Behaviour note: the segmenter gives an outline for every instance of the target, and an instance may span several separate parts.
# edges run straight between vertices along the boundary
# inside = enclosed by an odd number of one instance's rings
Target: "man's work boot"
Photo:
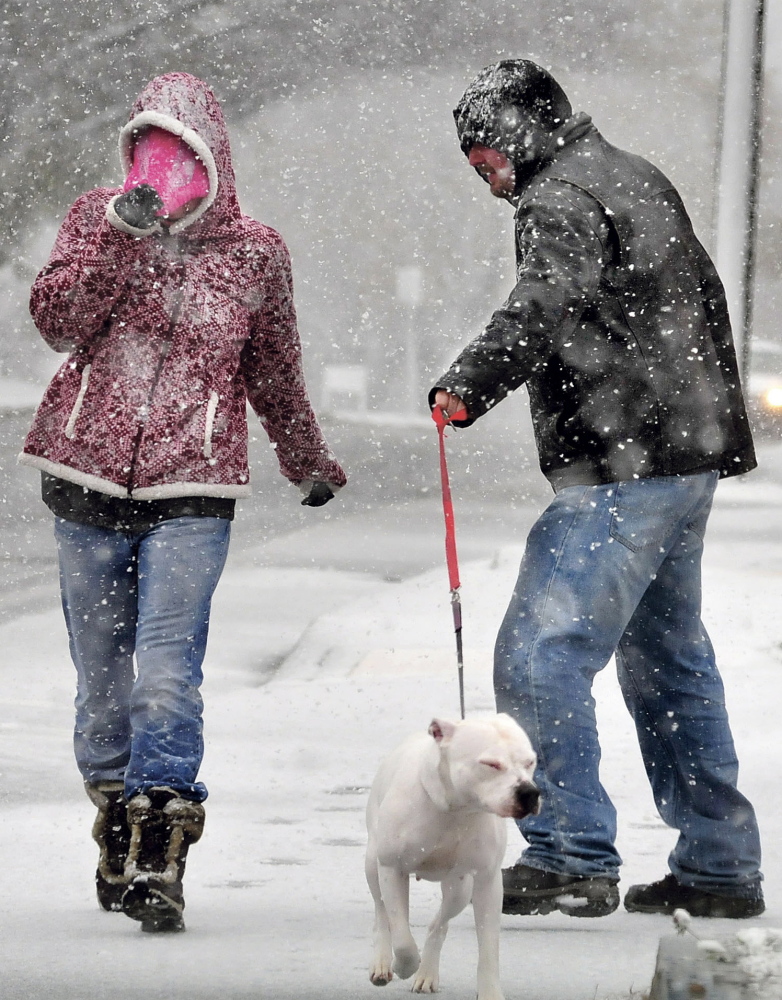
[[[766,909],[760,883],[752,887],[751,894],[744,897],[726,896],[681,884],[672,873],[662,879],[656,882],[631,886],[626,893],[624,901],[625,908],[630,912],[671,914],[677,909],[685,909],[692,916],[699,917],[741,919],[759,916]]]
[[[520,863],[503,870],[503,913],[517,915],[548,914],[557,910],[570,916],[579,917],[601,917],[612,913],[619,905],[618,879],[612,879],[604,876],[582,877],[543,871]]]
[[[205,811],[200,803],[185,799],[169,787],[155,787],[132,798],[127,806],[127,818],[132,834],[124,873],[129,884],[122,898],[122,910],[128,916],[141,922],[142,932],[177,932],[185,929],[182,913],[185,906],[182,883],[189,846],[199,840],[203,830]]]
[[[122,907],[122,898],[128,884],[124,872],[131,836],[126,815],[127,807],[123,781],[102,781],[94,783],[85,782],[85,789],[90,799],[98,810],[92,829],[92,836],[100,848],[98,864],[95,876],[98,900],[101,907],[108,911],[120,911]]]

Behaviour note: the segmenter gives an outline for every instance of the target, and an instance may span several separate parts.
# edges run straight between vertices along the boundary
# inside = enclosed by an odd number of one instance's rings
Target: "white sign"
[[[396,272],[396,297],[405,305],[412,308],[416,307],[421,303],[423,296],[422,269],[416,265],[397,267]]]

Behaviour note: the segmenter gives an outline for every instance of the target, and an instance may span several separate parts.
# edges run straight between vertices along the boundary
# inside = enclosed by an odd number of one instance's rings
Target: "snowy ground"
[[[93,815],[72,762],[70,742],[72,675],[59,609],[17,618],[0,627],[3,714],[0,723],[0,976],[3,1000],[97,1000],[101,998],[357,998],[374,996],[367,974],[372,913],[362,868],[365,794],[380,756],[405,734],[427,726],[433,714],[458,714],[451,621],[444,567],[398,582],[355,572],[268,565],[269,553],[234,552],[216,598],[207,669],[207,753],[202,776],[210,788],[205,838],[191,852],[186,883],[188,933],[173,937],[144,936],[125,916],[99,912],[91,889],[96,853],[89,834]],[[721,485],[706,562],[705,617],[720,657],[742,769],[742,788],[756,804],[764,836],[767,913],[751,926],[782,928],[782,811],[776,755],[782,700],[781,536],[755,528],[780,523],[781,486],[751,480]],[[502,979],[508,1000],[623,1000],[649,989],[659,937],[669,931],[669,919],[619,912],[595,921],[562,916],[503,918]],[[662,876],[673,835],[656,816],[625,709],[610,667],[599,679],[598,696],[606,784],[620,812],[619,846],[625,861],[622,886]],[[515,544],[462,566],[468,713],[492,711],[489,651],[513,581],[520,549]],[[442,994],[454,1000],[469,1000],[475,993],[475,950],[470,911],[454,920],[443,954]],[[435,906],[436,888],[419,882],[413,886],[413,925],[419,938]],[[712,937],[738,930],[735,921],[695,921],[696,930]],[[406,995],[410,985],[394,981],[383,997]],[[514,860],[521,840],[511,827],[508,861]]]

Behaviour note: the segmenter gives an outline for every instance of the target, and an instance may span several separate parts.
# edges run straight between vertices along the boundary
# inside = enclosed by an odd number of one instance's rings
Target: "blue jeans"
[[[636,727],[643,760],[660,816],[680,833],[668,863],[681,883],[726,895],[749,896],[760,878],[760,843],[753,807],[736,788],[738,766],[713,649],[701,620],[701,560],[704,535],[718,474],[704,473],[562,489],[530,531],[514,594],[499,632],[495,652],[495,687],[498,710],[510,713],[528,733],[539,758],[537,778],[542,792],[542,812],[517,824],[528,844],[521,858],[529,866],[558,873],[617,878],[621,860],[615,848],[616,812],[599,779],[600,751],[591,689],[595,675],[615,653],[621,690]]]
[[[211,517],[181,517],[164,521],[141,533],[125,533],[75,523],[55,518],[62,600],[77,677],[76,716],[74,746],[78,767],[85,781],[124,780],[127,798],[156,786],[169,786],[191,800],[204,801],[207,787],[195,780],[203,757],[202,699],[200,691],[212,596],[225,563],[230,535],[230,520]]]

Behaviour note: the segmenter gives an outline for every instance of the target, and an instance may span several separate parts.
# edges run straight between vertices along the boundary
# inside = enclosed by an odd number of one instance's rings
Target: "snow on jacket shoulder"
[[[276,452],[282,473],[294,483],[317,479],[342,486],[346,478],[321,434],[305,389],[288,251],[279,233],[240,214],[226,131],[218,103],[205,85],[185,74],[169,74],[152,82],[137,101],[130,120],[169,128],[186,138],[195,132],[200,155],[208,143],[211,187],[208,209],[141,239],[122,229],[113,210],[118,190],[96,189],[79,198],[64,221],[49,260],[32,287],[30,308],[42,336],[52,348],[71,352],[51,382],[38,409],[20,460],[54,475],[110,495],[149,499],[192,495],[238,497],[249,494],[246,406],[248,400],[261,419]]]

